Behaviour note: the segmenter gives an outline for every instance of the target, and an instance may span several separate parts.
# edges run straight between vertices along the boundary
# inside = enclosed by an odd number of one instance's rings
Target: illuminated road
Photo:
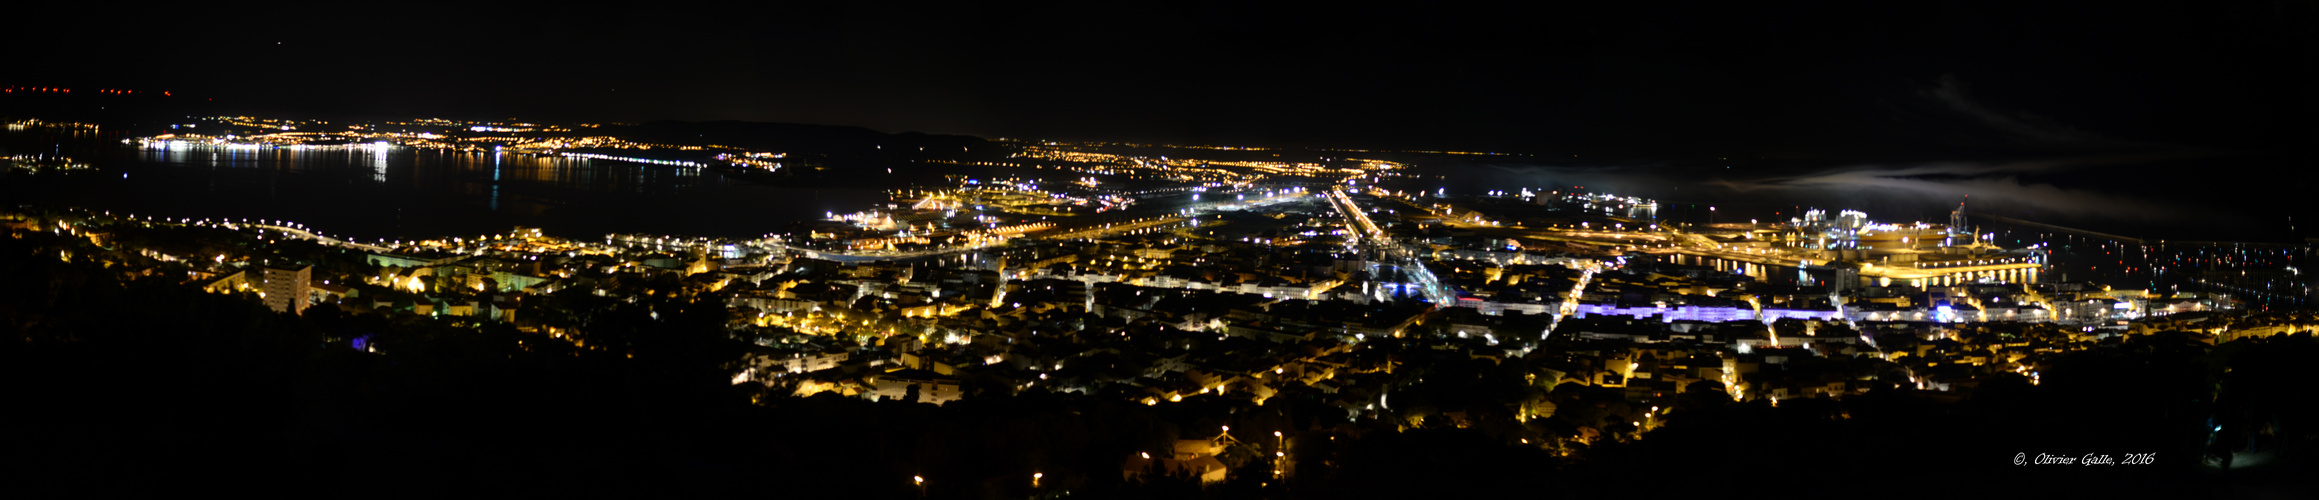
[[[296,237],[314,240],[328,245],[346,247],[381,253],[391,253],[391,249],[379,246],[345,241],[316,234],[304,229],[286,226],[253,223],[244,225],[255,228],[274,230]]]
[[[1417,281],[1420,291],[1428,301],[1443,307],[1455,305],[1457,297],[1455,290],[1444,284],[1416,258],[1416,253],[1392,241],[1340,187],[1332,190],[1327,198],[1354,224],[1354,228],[1367,243],[1364,247],[1373,249],[1383,259],[1402,269]]]
[[[1550,322],[1545,335],[1541,335],[1541,339],[1549,337],[1561,320],[1575,313],[1584,292],[1590,282],[1593,275],[1599,270],[1597,265],[1580,269],[1581,274],[1565,300],[1553,314],[1553,318]]]
[[[794,253],[807,258],[829,260],[841,262],[869,262],[918,258],[978,250],[1003,245],[1004,242],[989,243],[918,251],[862,255],[804,248],[791,246],[771,240],[756,240],[745,244],[756,248],[781,250]]]

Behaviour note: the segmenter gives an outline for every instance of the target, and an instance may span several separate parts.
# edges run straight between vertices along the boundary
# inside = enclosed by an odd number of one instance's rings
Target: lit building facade
[[[263,269],[263,295],[265,303],[276,312],[290,312],[294,314],[301,314],[308,304],[306,298],[309,292],[309,281],[311,277],[311,266],[302,266],[295,269],[281,269],[270,267]]]

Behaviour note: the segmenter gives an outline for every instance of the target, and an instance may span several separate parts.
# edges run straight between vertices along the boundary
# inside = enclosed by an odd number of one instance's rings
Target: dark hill
[[[732,121],[691,122],[656,121],[633,126],[606,127],[607,132],[639,141],[678,144],[713,144],[757,150],[799,153],[844,155],[907,151],[930,150],[962,151],[988,144],[984,139],[970,136],[925,134],[916,132],[889,134],[861,127]]]

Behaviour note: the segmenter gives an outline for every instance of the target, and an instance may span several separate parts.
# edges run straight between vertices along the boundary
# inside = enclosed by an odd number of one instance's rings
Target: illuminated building
[[[270,266],[263,269],[263,297],[266,304],[277,312],[290,312],[300,315],[307,306],[307,298],[312,266],[302,266],[295,269],[280,269]]]

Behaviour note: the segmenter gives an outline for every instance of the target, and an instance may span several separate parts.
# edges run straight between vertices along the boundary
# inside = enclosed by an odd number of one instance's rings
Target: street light
[[[922,499],[926,496],[926,490],[924,484],[924,480],[922,476],[914,476],[913,477],[914,484],[920,490]]]
[[[1032,487],[1035,489],[1039,487],[1039,480],[1043,477],[1043,473],[1034,473],[1032,476]]]

